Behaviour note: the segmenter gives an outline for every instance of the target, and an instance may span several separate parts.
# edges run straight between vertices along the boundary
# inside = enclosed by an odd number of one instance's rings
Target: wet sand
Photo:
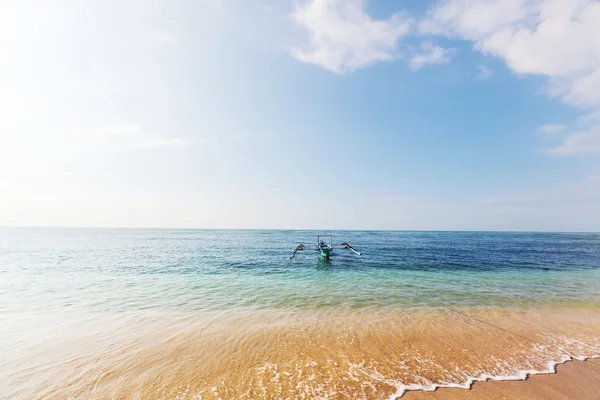
[[[557,366],[557,374],[535,375],[531,376],[525,381],[498,381],[476,382],[470,390],[447,388],[439,389],[434,392],[409,392],[403,396],[401,400],[501,400],[517,399],[522,400],[595,400],[600,399],[600,359],[592,359],[584,362],[578,361],[573,361]]]
[[[18,316],[13,320],[0,320],[0,380],[7,385],[0,388],[0,399],[175,399],[179,400],[218,399],[306,399],[321,398],[344,399],[439,398],[522,398],[521,390],[534,398],[594,398],[589,395],[598,378],[595,361],[573,362],[558,367],[559,375],[532,376],[527,382],[495,382],[475,383],[472,390],[443,388],[432,393],[408,391],[414,389],[432,390],[439,386],[469,387],[472,380],[488,378],[517,379],[526,377],[527,371],[549,372],[554,370],[554,364],[571,358],[597,356],[600,352],[600,313],[596,310],[546,310],[431,309],[427,310],[343,313],[319,312],[266,312],[196,315],[112,318],[94,316],[58,322],[54,316],[45,321]],[[571,397],[552,397],[551,387],[556,387],[556,396],[566,391]],[[566,378],[567,384],[546,384]]]

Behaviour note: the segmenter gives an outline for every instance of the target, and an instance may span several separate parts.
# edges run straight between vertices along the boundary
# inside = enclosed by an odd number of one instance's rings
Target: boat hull
[[[333,249],[330,247],[325,247],[323,248],[319,248],[319,250],[321,257],[326,258],[330,258],[333,252]]]

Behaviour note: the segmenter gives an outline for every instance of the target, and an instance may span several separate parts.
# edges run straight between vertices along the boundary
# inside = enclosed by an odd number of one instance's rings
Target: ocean
[[[39,228],[0,228],[0,355],[0,399],[72,398],[175,399],[243,398],[397,398],[412,390],[431,390],[437,387],[468,387],[473,381],[489,379],[520,379],[531,373],[551,373],[556,363],[600,355],[600,234],[580,233],[432,232],[386,231],[191,230]],[[316,245],[316,234],[332,234],[336,245],[346,241],[363,253],[362,257],[337,247],[331,260],[322,259],[314,249],[290,257],[297,244]]]

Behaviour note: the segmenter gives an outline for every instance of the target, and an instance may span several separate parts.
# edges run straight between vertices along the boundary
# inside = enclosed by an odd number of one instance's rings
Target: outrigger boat
[[[329,259],[334,255],[333,251],[334,247],[333,242],[333,235],[317,235],[317,241],[316,250],[318,250],[321,257],[325,259]],[[291,259],[295,257],[298,251],[311,250],[314,248],[303,244],[299,244],[294,250],[290,258]],[[362,256],[362,252],[358,251],[346,242],[342,242],[339,246],[343,249],[351,250],[353,252],[358,256]],[[328,238],[328,241],[324,240]]]

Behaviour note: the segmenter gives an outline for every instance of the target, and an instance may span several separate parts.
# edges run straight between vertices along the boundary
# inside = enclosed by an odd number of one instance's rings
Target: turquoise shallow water
[[[221,311],[244,309],[310,310],[315,309],[395,309],[421,307],[516,307],[561,304],[600,305],[600,234],[546,233],[411,232],[374,232],[346,231],[332,232],[335,243],[348,242],[364,253],[362,257],[338,248],[332,261],[326,263],[313,251],[306,251],[291,260],[289,255],[298,243],[314,244],[318,231],[234,231],[99,229],[0,228],[0,313],[98,312],[105,313],[151,310],[174,312]]]

